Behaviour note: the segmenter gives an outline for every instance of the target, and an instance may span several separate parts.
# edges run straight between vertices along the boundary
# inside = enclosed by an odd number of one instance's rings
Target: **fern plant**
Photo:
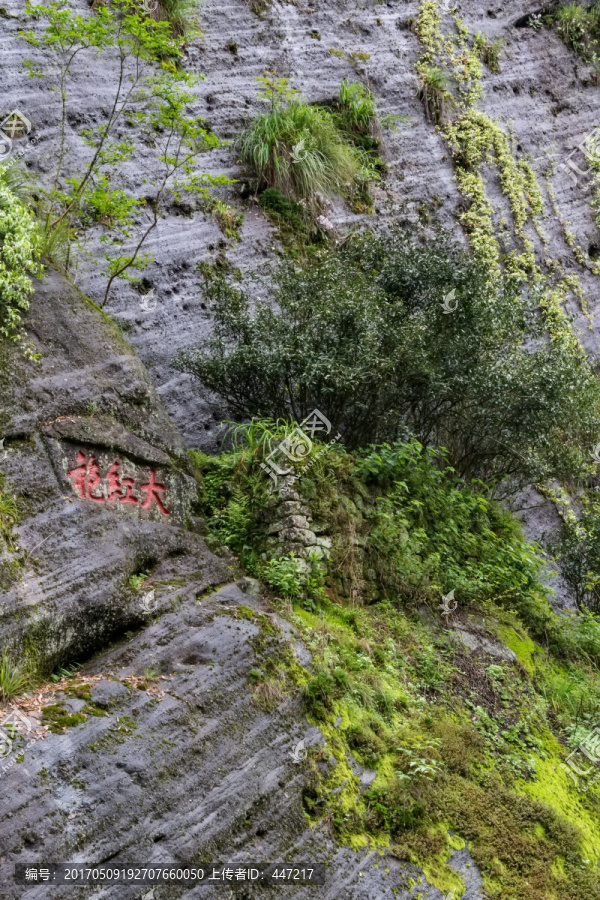
[[[449,90],[450,78],[448,74],[441,69],[433,66],[422,66],[419,73],[421,83],[419,94],[424,106],[427,118],[434,124],[439,124],[454,105],[454,100]]]

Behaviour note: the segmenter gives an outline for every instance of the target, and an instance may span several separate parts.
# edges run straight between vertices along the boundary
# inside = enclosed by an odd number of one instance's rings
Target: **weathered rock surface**
[[[49,861],[130,863],[169,862],[199,865],[213,861],[247,864],[252,861],[289,859],[329,863],[325,887],[284,888],[293,897],[406,899],[415,895],[404,887],[412,877],[423,897],[441,900],[441,892],[427,885],[417,869],[374,851],[336,849],[326,831],[307,829],[300,800],[306,771],[292,760],[294,746],[302,739],[306,746],[321,744],[321,735],[303,720],[297,698],[291,697],[268,714],[253,702],[247,675],[256,662],[253,641],[260,633],[260,618],[248,618],[248,606],[260,613],[262,604],[231,584],[200,603],[190,598],[86,667],[81,679],[91,681],[91,699],[108,712],[59,734],[51,734],[35,742],[30,734],[24,761],[0,773],[3,809],[0,825],[0,899],[14,900],[11,865]],[[165,885],[154,888],[156,900],[221,896],[225,889],[206,885],[191,889]],[[22,888],[19,895],[30,900],[90,896],[82,888],[31,886]],[[471,900],[481,897],[481,881],[464,850],[452,862],[471,886],[466,895]],[[123,887],[96,889],[94,897],[136,899],[150,888]],[[235,885],[230,897],[275,896],[274,892]],[[74,713],[85,707],[85,702],[57,693]],[[151,682],[140,679],[149,667],[166,674]],[[369,784],[368,774],[357,765],[356,780]]]
[[[152,571],[157,579],[168,577],[170,561],[178,557],[182,572],[198,571],[194,589],[199,592],[226,579],[225,563],[208,550],[199,532],[203,526],[192,513],[198,490],[181,437],[168,418],[145,369],[115,328],[60,277],[49,274],[36,290],[28,320],[29,333],[42,358],[36,363],[26,363],[15,349],[5,351],[0,372],[0,426],[5,437],[1,469],[8,491],[16,494],[25,513],[15,529],[17,567],[12,559],[4,557],[0,590],[0,643],[34,654],[48,668],[89,655],[124,630],[141,623],[144,615],[137,592],[127,584],[131,575]],[[96,484],[93,469],[78,461],[81,455],[89,465],[98,465]],[[170,592],[157,596],[162,606]],[[112,484],[106,476],[114,465]],[[151,489],[153,472],[157,488]]]
[[[0,745],[0,900],[94,897],[137,900],[150,894],[150,886],[81,887],[14,884],[14,864],[180,862],[189,865],[290,861],[328,864],[325,886],[284,888],[288,896],[333,900],[408,900],[418,888],[423,898],[442,899],[417,869],[368,847],[356,852],[335,846],[327,827],[308,828],[301,799],[310,762],[295,763],[294,747],[321,746],[324,737],[304,720],[298,690],[266,709],[255,699],[249,677],[282,643],[292,648],[300,665],[310,666],[311,656],[289,624],[274,617],[261,599],[259,583],[249,577],[230,583],[236,560],[215,555],[205,544],[202,524],[193,514],[197,488],[181,436],[170,421],[142,364],[109,321],[57,275],[50,275],[38,286],[26,324],[41,358],[30,364],[9,349],[2,361],[0,387],[1,426],[6,438],[0,469],[9,491],[16,494],[23,515],[14,531],[13,553],[5,554],[0,602],[0,646],[35,654],[48,668],[82,662],[76,681],[67,678],[20,698],[3,710]],[[153,900],[223,896],[226,887],[162,885],[153,888]],[[461,852],[451,861],[467,883],[469,900],[482,898],[480,876]],[[58,733],[50,732],[40,710],[59,704],[66,715],[81,715]],[[153,471],[164,481],[164,514],[155,500],[144,510],[141,502]],[[274,895],[273,890],[236,883],[227,893],[240,899]],[[358,790],[368,787],[373,774],[353,763]],[[80,455],[96,459],[99,469],[74,473]],[[129,472],[139,503],[124,503]],[[120,487],[106,477],[115,459],[120,464]],[[141,592],[128,579],[149,571]]]
[[[206,547],[202,525],[194,517],[195,481],[185,453],[186,445],[215,448],[219,418],[191,378],[169,368],[173,355],[211,332],[197,262],[212,261],[224,242],[231,265],[259,273],[278,249],[274,233],[251,200],[242,202],[233,186],[226,198],[247,212],[240,243],[225,242],[215,222],[201,213],[189,218],[174,208],[146,246],[156,259],[145,274],[159,302],[146,312],[132,287],[118,285],[108,305],[151,375],[113,326],[55,275],[40,284],[27,324],[43,356],[39,364],[26,364],[14,354],[0,361],[0,435],[6,438],[0,471],[19,498],[24,515],[14,531],[18,571],[10,553],[0,560],[0,644],[34,652],[50,665],[66,664],[106,648],[82,673],[98,678],[91,697],[109,713],[25,746],[25,759],[0,775],[0,898],[85,897],[91,892],[40,886],[16,889],[10,876],[15,861],[190,861],[211,856],[225,861],[290,858],[330,862],[327,886],[316,891],[286,889],[290,895],[346,900],[416,896],[441,900],[440,892],[422,883],[406,891],[405,879],[420,873],[387,857],[388,875],[377,852],[335,849],[326,832],[308,830],[301,809],[303,770],[288,756],[296,740],[320,741],[303,719],[295,697],[268,713],[253,703],[246,675],[256,663],[253,644],[259,625],[235,612],[239,604],[260,608],[256,592],[229,585],[211,597],[211,589],[230,580],[229,563]],[[408,200],[414,209],[439,196],[443,220],[452,224],[460,203],[445,142],[423,116],[414,69],[419,44],[408,26],[416,3],[361,4],[342,0],[311,5],[276,2],[262,20],[253,15],[245,0],[207,1],[201,16],[205,36],[188,47],[189,69],[207,76],[199,85],[196,109],[222,137],[234,137],[257,106],[255,77],[274,67],[313,101],[333,98],[343,77],[367,79],[383,113],[410,114],[412,124],[388,138],[389,173],[376,204],[383,217],[385,199]],[[552,146],[561,163],[597,122],[600,95],[574,57],[554,34],[515,26],[540,4],[512,0],[502,5],[458,4],[469,31],[507,40],[499,74],[484,73],[485,111],[513,126],[516,147],[532,156],[541,174]],[[25,23],[21,0],[4,0],[8,18],[0,18],[0,54],[6,111],[18,106],[33,122],[26,158],[33,174],[48,186],[56,157],[58,106],[47,82],[29,78],[21,63],[26,56],[47,64],[43,54],[18,41],[17,32]],[[111,91],[112,73],[97,59],[73,64],[69,145],[72,173],[81,167],[86,152],[78,128],[96,126]],[[585,249],[600,242],[589,204],[589,185],[561,172],[555,183],[560,210]],[[596,279],[577,265],[553,214],[543,223],[549,239],[544,253],[578,272],[594,312]],[[66,472],[77,469],[79,452],[95,454],[102,482],[82,485],[91,499],[81,499]],[[128,579],[148,570],[160,620],[144,627],[149,615]],[[108,469],[118,460],[122,477],[133,479],[137,504],[109,498]],[[465,879],[467,900],[483,897],[480,875],[464,850],[452,862]],[[82,256],[76,273],[81,290],[99,300],[105,287],[95,266]],[[229,145],[202,162],[207,171],[239,177],[235,148]],[[139,189],[147,149],[141,142],[124,173],[124,188]],[[157,693],[133,688],[129,678],[155,665],[163,671]],[[154,470],[168,516],[155,503],[141,510],[142,491]],[[212,896],[217,890],[205,886],[194,890],[156,887],[155,898]],[[121,888],[92,891],[97,897],[139,898],[147,890]],[[336,227],[359,220],[338,203],[327,215]],[[598,330],[578,316],[583,342],[594,352]],[[528,512],[527,525],[536,534],[545,530],[548,512]],[[354,66],[329,52],[331,48],[369,55]],[[291,488],[282,515],[304,517]],[[100,256],[97,233],[90,241],[91,259]],[[503,206],[498,185],[488,185],[494,201]],[[298,643],[297,658],[309,666],[308,652]],[[235,57],[226,48],[232,39],[239,45]],[[74,712],[85,702],[67,698]],[[234,897],[252,896],[236,886]]]
[[[437,197],[441,218],[453,227],[461,206],[446,142],[424,116],[414,67],[419,51],[418,39],[409,26],[419,7],[415,2],[360,3],[353,0],[284,3],[275,0],[261,19],[252,13],[247,0],[206,1],[199,16],[204,35],[186,48],[189,70],[207,77],[197,85],[198,103],[189,111],[203,116],[222,138],[234,138],[259,107],[255,78],[268,69],[289,77],[311,102],[334,98],[344,77],[368,82],[383,114],[408,114],[411,123],[386,137],[389,169],[376,204],[378,215],[367,221],[374,225],[385,216],[385,199],[408,202],[413,211]],[[191,446],[215,447],[219,420],[192,378],[169,368],[176,351],[197,343],[210,332],[210,315],[203,298],[202,276],[194,270],[198,262],[215,260],[221,243],[232,265],[260,274],[279,246],[272,229],[251,199],[240,200],[240,183],[222,192],[226,199],[247,213],[239,244],[224,239],[213,219],[199,212],[190,217],[175,207],[152,235],[146,249],[156,258],[144,275],[155,290],[156,308],[145,312],[139,295],[127,284],[118,284],[106,309],[128,327],[128,337],[148,367],[169,413]],[[530,155],[541,179],[552,153],[560,165],[598,122],[600,94],[589,78],[589,72],[551,31],[516,26],[529,14],[539,11],[540,3],[517,0],[493,5],[463,0],[455,4],[470,32],[505,40],[499,74],[484,69],[482,108],[494,118],[512,126],[517,152]],[[5,0],[8,17],[0,21],[0,55],[7,108],[19,107],[33,123],[25,158],[35,176],[48,183],[53,170],[58,142],[59,103],[48,82],[30,78],[20,63],[25,57],[48,65],[43,52],[26,45],[16,37],[25,20],[21,0]],[[97,125],[107,98],[113,94],[113,71],[95,56],[93,67],[83,55],[73,63],[70,83],[69,168],[77,172],[88,154],[78,129]],[[590,204],[589,178],[574,179],[565,165],[554,179],[559,210],[585,250],[600,243]],[[544,227],[549,240],[544,248],[534,232],[530,233],[540,252],[579,274],[593,313],[597,301],[596,278],[577,263],[548,201]],[[103,256],[92,235],[89,245],[90,259],[80,258],[77,279],[85,293],[99,301],[106,285],[93,261]],[[201,159],[204,170],[243,179],[233,144]],[[133,160],[124,168],[123,187],[140,191],[141,173],[150,150],[140,140]],[[362,221],[339,202],[328,215],[336,227]],[[598,323],[589,330],[582,314],[574,309],[583,341],[591,351],[597,346]],[[490,177],[487,191],[500,210],[506,207],[499,185]],[[352,63],[331,53],[330,49],[362,54]],[[237,55],[227,50],[230,41],[237,42]],[[76,0],[75,5],[88,10],[87,0]],[[29,18],[26,27],[37,28]]]

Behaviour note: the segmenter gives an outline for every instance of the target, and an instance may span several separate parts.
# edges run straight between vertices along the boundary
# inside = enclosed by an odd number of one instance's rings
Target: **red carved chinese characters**
[[[117,502],[125,504],[140,504],[142,509],[149,509],[154,501],[163,515],[170,515],[159,495],[167,493],[165,485],[156,481],[156,474],[154,470],[150,470],[149,481],[140,485],[141,492],[146,495],[142,502],[134,493],[135,479],[129,476],[120,476],[120,463],[116,460],[109,468],[106,477],[106,492],[102,486],[102,481],[96,459],[93,453],[88,460],[84,451],[78,451],[77,466],[66,473],[73,482],[73,487],[82,499],[88,499],[98,503],[112,503]]]
[[[73,479],[74,488],[80,495],[84,499],[89,499],[95,502],[104,503],[106,498],[101,490],[99,494],[93,492],[101,485],[101,480],[95,456],[91,455],[88,461],[83,451],[79,451],[77,459],[78,466],[68,472],[68,477]]]
[[[164,493],[166,490],[165,486],[156,482],[155,472],[151,469],[149,482],[141,485],[141,491],[147,494],[146,498],[142,503],[142,508],[146,509],[151,506],[152,500],[153,498],[163,514],[169,515],[160,498],[158,492]]]
[[[109,469],[107,473],[108,491],[108,501],[113,502],[118,499],[123,497],[122,485],[119,474],[119,463],[115,462]]]
[[[136,504],[140,502],[137,497],[133,496],[132,489],[135,485],[134,479],[130,477],[124,477],[122,480],[123,485],[125,485],[127,491],[125,495],[120,502],[123,503],[131,503]]]

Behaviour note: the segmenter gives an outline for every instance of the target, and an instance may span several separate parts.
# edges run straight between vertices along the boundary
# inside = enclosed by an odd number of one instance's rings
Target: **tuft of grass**
[[[40,246],[40,253],[42,261],[53,266],[59,270],[67,272],[69,268],[73,236],[71,227],[66,219],[54,225],[46,218],[40,218],[39,224]]]
[[[249,6],[252,12],[258,16],[262,16],[266,12],[270,5],[270,0],[249,0]]]
[[[30,676],[17,664],[12,659],[5,650],[0,659],[0,700],[5,701],[25,691],[30,687],[31,681]]]
[[[16,501],[14,497],[0,491],[0,531],[8,538],[12,527],[16,522],[18,514],[18,510]]]
[[[194,20],[194,15],[198,6],[198,0],[156,0],[154,7],[148,14],[154,19],[158,21],[166,21],[170,23],[172,30],[175,35],[184,35],[192,28]],[[93,0],[92,7],[94,9],[109,5],[110,0]]]
[[[240,236],[239,231],[244,221],[244,214],[237,211],[223,201],[216,199],[213,204],[212,209],[212,213],[220,229],[227,237],[239,240]]]
[[[258,681],[253,693],[253,699],[256,704],[268,710],[272,710],[286,699],[286,695],[279,684],[273,680]]]
[[[271,79],[261,79],[268,82],[267,93],[263,92],[262,97],[270,101],[270,109],[256,118],[238,141],[243,163],[252,169],[258,180],[258,188],[276,188],[281,194],[304,205],[308,212],[314,215],[320,207],[319,195],[324,197],[362,190],[364,184],[374,178],[366,154],[361,149],[351,144],[338,127],[334,115],[327,110],[307,103],[281,79],[276,82]]]
[[[344,79],[340,86],[337,107],[337,114],[339,126],[344,133],[355,143],[369,151],[376,151],[383,144],[382,128],[393,130],[401,123],[409,121],[411,117],[403,115],[394,115],[380,116],[376,102],[372,93],[365,85]]]
[[[175,34],[179,35],[183,35],[192,27],[194,15],[197,9],[197,0],[158,0],[158,13],[156,17],[161,20],[165,20],[169,22]]]
[[[359,83],[351,83],[345,78],[340,85],[338,104],[338,111],[342,127],[349,132],[364,135],[370,135],[379,140],[381,135],[377,117],[377,107],[372,92],[366,87]]]
[[[17,199],[26,204],[31,201],[32,189],[26,173],[16,160],[10,158],[7,162],[0,164],[0,180],[12,193]]]

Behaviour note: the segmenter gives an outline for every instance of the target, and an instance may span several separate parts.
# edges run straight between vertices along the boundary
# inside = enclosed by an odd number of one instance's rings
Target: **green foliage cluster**
[[[483,34],[479,32],[475,34],[473,41],[473,50],[490,70],[495,73],[500,72],[500,55],[504,45],[503,38],[497,38],[491,41]]]
[[[283,241],[290,247],[299,241],[307,244],[311,242],[316,245],[322,233],[317,223],[307,219],[304,207],[296,201],[286,196],[276,188],[267,188],[259,194],[259,205],[268,217],[279,230]]]
[[[41,248],[39,231],[35,218],[26,204],[27,188],[23,177],[14,165],[1,165],[0,170],[0,337],[23,343],[22,317],[29,307],[29,299],[33,291],[31,276],[41,274]]]
[[[519,609],[526,606],[531,595],[542,594],[539,558],[534,549],[526,544],[520,529],[513,517],[489,498],[485,486],[479,483],[467,484],[457,479],[454,469],[448,465],[446,451],[426,449],[416,441],[379,446],[358,456],[354,475],[379,494],[372,511],[367,514],[369,538],[364,566],[377,572],[377,587],[387,597],[412,596],[424,599],[454,590],[461,603],[482,603],[493,598],[494,602]]]
[[[359,205],[369,206],[368,184],[378,178],[375,161],[369,151],[378,146],[378,129],[375,103],[369,91],[361,85],[342,82],[337,112],[333,112],[322,106],[308,104],[297,91],[289,86],[287,79],[265,76],[258,79],[262,86],[259,97],[269,104],[268,110],[256,117],[239,139],[240,153],[243,163],[251,169],[258,181],[258,189],[271,188],[302,207],[305,214],[313,223],[322,207],[322,198],[339,194]]]
[[[559,539],[550,544],[550,548],[557,556],[560,561],[561,571],[580,610],[589,609],[596,613],[600,612],[600,503],[594,491],[582,496],[582,507],[579,519],[572,517],[566,517],[563,522]]]
[[[441,231],[425,242],[409,229],[399,228],[384,236],[363,235],[345,242],[342,247],[321,252],[317,261],[299,271],[292,263],[275,272],[276,290],[272,299],[253,306],[244,291],[217,278],[207,288],[215,323],[214,335],[203,347],[184,352],[173,362],[176,368],[194,374],[205,388],[223,397],[236,418],[275,416],[301,421],[315,406],[327,416],[349,447],[395,439],[410,430],[425,444],[447,447],[449,461],[464,478],[479,477],[492,484],[506,478],[522,483],[548,477],[571,477],[588,469],[582,447],[590,445],[598,428],[598,385],[584,357],[567,343],[545,341],[534,294],[523,297],[513,280],[491,282],[485,263],[466,252]],[[443,302],[448,295],[456,308],[450,315]]]
[[[427,65],[422,67],[419,72],[420,82],[420,96],[423,103],[427,118],[434,124],[440,124],[448,114],[455,106],[454,99],[450,90],[450,78],[447,72],[436,66]]]
[[[448,463],[447,451],[423,447],[416,439],[371,447],[352,456],[336,445],[322,454],[323,447],[316,439],[312,452],[315,464],[297,482],[315,520],[329,523],[333,540],[332,555],[325,572],[321,561],[276,554],[268,550],[268,510],[273,507],[269,480],[259,463],[296,427],[293,422],[254,421],[231,432],[233,446],[219,457],[209,457],[194,450],[191,454],[202,476],[204,492],[200,510],[216,538],[237,552],[246,568],[268,585],[274,598],[301,604],[306,610],[317,610],[327,594],[362,604],[387,600],[395,605],[436,602],[438,597],[454,588],[457,602],[482,609],[492,602],[497,608],[516,611],[533,636],[566,664],[600,659],[600,624],[593,615],[557,616],[550,611],[541,579],[545,561],[540,548],[527,544],[515,519],[494,500],[486,484],[462,480]],[[439,676],[428,673],[429,661],[424,657],[420,663],[424,680],[434,686]]]
[[[599,55],[600,49],[600,4],[595,3],[590,6],[575,2],[560,5],[545,18],[548,24],[552,25],[567,46],[584,59],[598,67],[600,63]]]

